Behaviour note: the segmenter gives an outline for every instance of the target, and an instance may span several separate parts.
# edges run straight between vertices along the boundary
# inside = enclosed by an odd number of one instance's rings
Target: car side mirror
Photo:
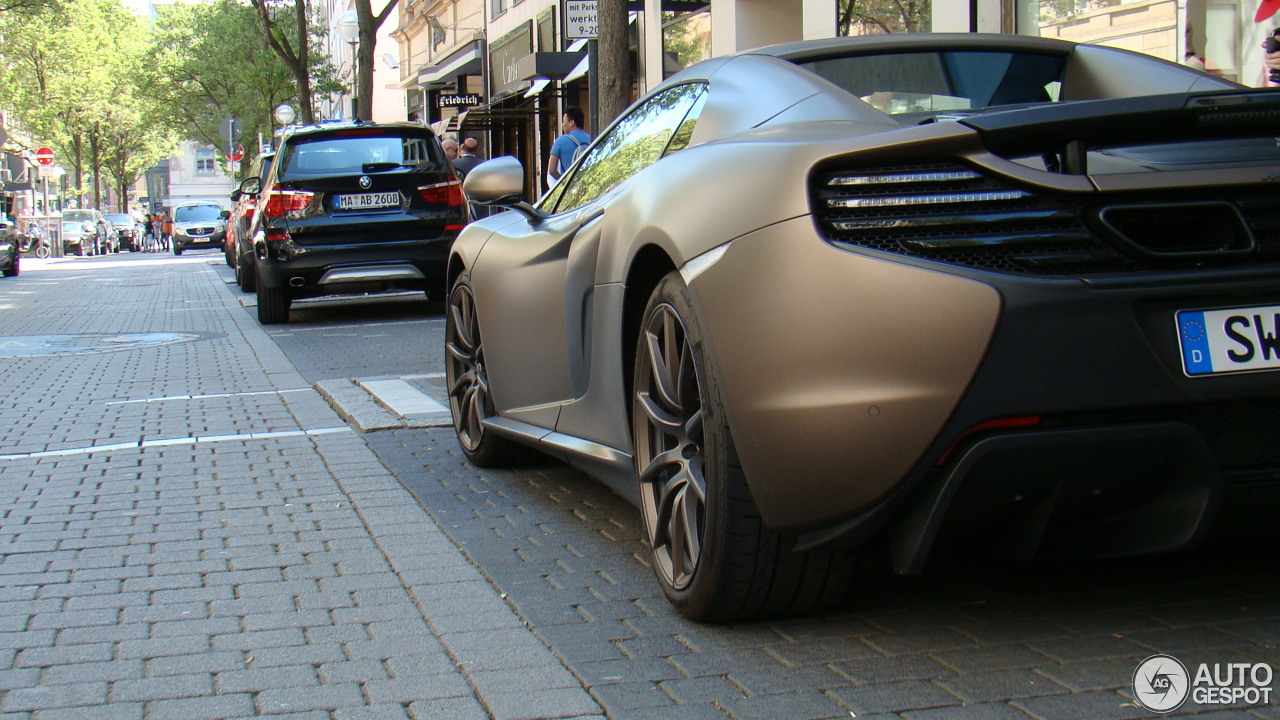
[[[220,218],[223,219],[229,218],[231,214],[230,211],[226,210],[222,210],[219,215]]]
[[[240,185],[237,192],[240,194],[257,195],[261,189],[261,179],[257,177],[246,178]]]
[[[480,205],[491,205],[509,207],[522,213],[534,223],[540,222],[544,217],[542,213],[520,199],[524,186],[524,169],[519,160],[510,156],[503,156],[479,164],[466,174],[463,184],[463,191],[471,201]]]

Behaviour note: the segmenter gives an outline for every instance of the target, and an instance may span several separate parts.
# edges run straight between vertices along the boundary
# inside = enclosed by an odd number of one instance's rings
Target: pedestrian
[[[478,148],[478,141],[473,137],[467,137],[462,142],[458,157],[452,161],[454,168],[461,180],[477,165],[481,162],[477,154]]]
[[[458,143],[453,138],[446,138],[441,141],[441,146],[444,151],[446,156],[451,163],[458,157]]]
[[[173,222],[167,210],[162,212],[162,229],[161,250],[169,250],[173,228]]]
[[[571,106],[566,108],[562,116],[561,130],[562,134],[553,144],[548,161],[548,186],[554,186],[591,142],[591,136],[582,129],[585,122],[584,112],[580,108]]]

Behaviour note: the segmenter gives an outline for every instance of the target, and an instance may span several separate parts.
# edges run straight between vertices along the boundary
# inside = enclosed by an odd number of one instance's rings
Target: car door
[[[594,248],[600,243],[605,216],[625,181],[661,157],[676,127],[702,92],[702,85],[679,85],[657,94],[629,112],[590,148],[539,206],[551,215],[535,225],[521,219],[501,228],[484,246],[471,275],[480,316],[492,395],[499,413],[553,428],[560,404],[582,395],[586,388],[586,342],[592,322],[589,299],[596,273]]]

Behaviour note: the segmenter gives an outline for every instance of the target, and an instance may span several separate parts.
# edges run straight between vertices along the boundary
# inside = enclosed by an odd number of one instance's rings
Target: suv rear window
[[[854,94],[882,112],[890,115],[976,109],[997,106],[1058,102],[1067,56],[1041,53],[988,51],[939,51],[843,57],[799,63],[806,69]]]
[[[434,136],[405,135],[398,133],[374,133],[379,131],[354,129],[312,138],[299,137],[289,141],[280,155],[281,177],[286,178],[363,173],[365,164],[385,164],[377,170],[383,172],[396,169],[384,165],[390,163],[404,165],[403,169],[434,170],[445,169],[445,158]]]
[[[173,222],[186,222],[212,220],[220,219],[221,207],[214,205],[199,205],[197,206],[185,206],[176,208],[174,214]]]

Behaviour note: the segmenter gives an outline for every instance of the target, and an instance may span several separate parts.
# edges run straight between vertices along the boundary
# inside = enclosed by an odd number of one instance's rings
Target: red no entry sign
[[[39,165],[46,166],[52,165],[54,161],[54,152],[51,148],[45,147],[40,147],[35,154],[36,161]]]
[[[243,145],[237,145],[235,149],[230,154],[226,156],[228,160],[235,162],[239,162],[243,159],[245,151]]]

